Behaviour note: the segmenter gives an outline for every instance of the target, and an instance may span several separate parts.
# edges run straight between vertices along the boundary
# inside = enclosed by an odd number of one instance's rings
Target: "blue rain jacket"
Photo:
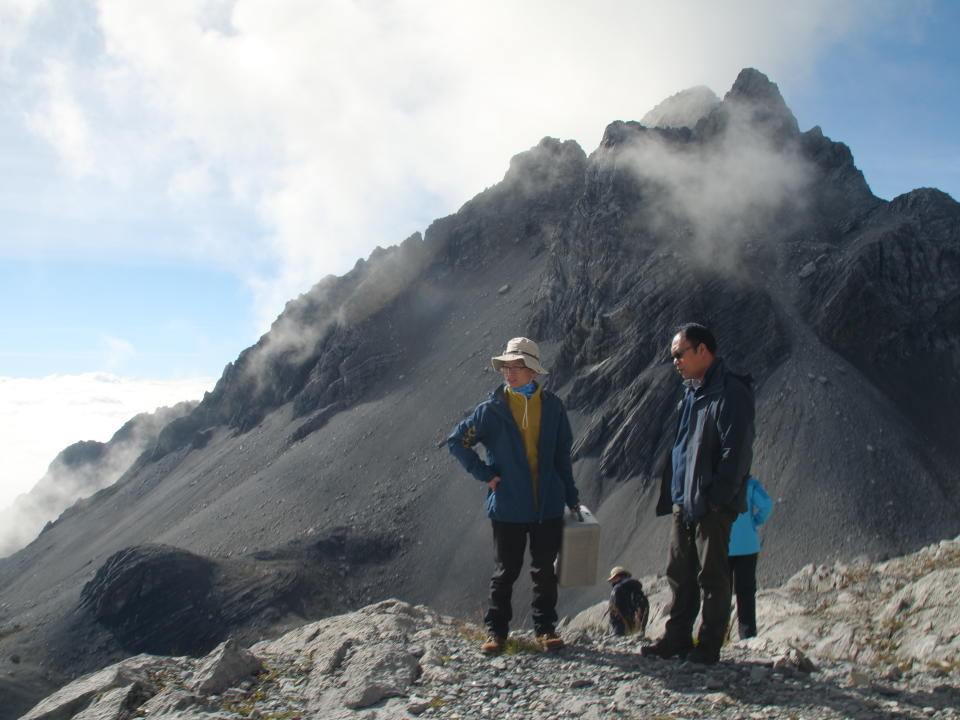
[[[471,415],[456,426],[447,441],[448,449],[474,478],[485,484],[498,475],[501,479],[495,491],[488,491],[486,503],[487,516],[498,521],[520,523],[540,522],[561,517],[565,507],[574,508],[579,504],[579,494],[574,481],[571,458],[572,432],[564,406],[557,396],[545,390],[541,391],[541,414],[538,453],[539,474],[538,486],[539,504],[534,502],[532,476],[521,433],[512,415],[502,386],[491,392],[488,400],[478,405]],[[480,442],[486,450],[486,462],[481,458],[474,448]]]
[[[760,552],[761,544],[757,528],[767,520],[775,503],[756,478],[751,476],[748,480],[747,487],[747,511],[740,514],[732,526],[729,547],[729,555],[734,556],[755,554]]]

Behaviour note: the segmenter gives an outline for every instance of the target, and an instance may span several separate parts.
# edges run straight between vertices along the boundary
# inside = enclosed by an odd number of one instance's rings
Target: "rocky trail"
[[[836,718],[960,718],[960,537],[887,562],[806,566],[780,588],[762,591],[758,597],[759,637],[727,643],[717,666],[639,656],[640,635],[617,638],[606,632],[602,603],[562,622],[561,630],[569,645],[561,653],[541,653],[528,630],[513,633],[506,654],[491,659],[479,654],[482,628],[399,600],[388,600],[297,628],[276,639],[261,641],[246,649],[229,640],[203,658],[139,655],[74,681],[33,708],[21,720],[129,720],[135,718],[174,720],[310,720],[381,720],[405,718],[525,718],[536,719],[577,718],[668,719],[698,718],[826,720]],[[662,580],[647,580],[654,617],[648,632],[656,636],[662,628],[666,595]]]

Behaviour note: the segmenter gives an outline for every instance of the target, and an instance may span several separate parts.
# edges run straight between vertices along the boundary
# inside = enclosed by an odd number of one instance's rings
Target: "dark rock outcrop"
[[[155,654],[200,654],[210,651],[222,629],[219,609],[212,601],[214,564],[209,560],[194,554],[164,546],[140,546],[122,551],[110,557],[81,592],[82,604],[89,609],[95,620],[110,629],[122,647],[132,653],[145,652]]]
[[[200,656],[230,637],[255,638],[264,628],[343,611],[358,603],[356,583],[344,576],[357,567],[381,566],[395,556],[399,548],[397,539],[341,527],[307,543],[297,542],[237,559],[215,559],[165,545],[143,545],[125,549],[110,557],[80,592],[80,608],[93,622],[108,631],[122,652]]]

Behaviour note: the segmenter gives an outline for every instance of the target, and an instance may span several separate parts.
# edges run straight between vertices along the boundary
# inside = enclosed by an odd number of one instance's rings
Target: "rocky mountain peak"
[[[664,100],[652,109],[641,119],[640,123],[647,127],[681,127],[694,128],[699,121],[711,113],[719,105],[720,100],[712,90],[705,86],[695,86],[675,94]]]
[[[0,656],[28,658],[0,677],[0,692],[36,699],[68,679],[154,646],[165,613],[204,642],[190,649],[203,653],[230,637],[246,643],[392,597],[454,617],[467,617],[486,594],[489,535],[481,488],[465,477],[443,446],[448,431],[501,381],[488,362],[510,336],[537,338],[549,369],[548,387],[564,400],[575,433],[574,470],[581,496],[603,524],[602,565],[628,564],[638,576],[660,571],[670,523],[655,519],[659,459],[670,445],[680,384],[666,350],[678,322],[700,320],[715,330],[725,362],[756,377],[757,433],[753,469],[778,503],[766,532],[760,581],[773,586],[806,565],[897,555],[960,532],[956,397],[960,396],[960,250],[954,202],[935,191],[920,190],[888,203],[872,195],[848,148],[815,130],[800,135],[774,84],[755,71],[745,71],[729,94],[692,128],[613,121],[589,158],[577,145],[548,138],[513,159],[502,180],[395,247],[377,250],[343,277],[329,277],[289,304],[267,335],[237,358],[197,408],[170,422],[118,481],[68,510],[29,545],[0,563]],[[561,593],[561,612],[572,613],[604,597],[600,586]],[[173,583],[182,588],[173,608],[156,592]],[[401,679],[416,671],[406,657],[390,656]],[[352,646],[334,653],[336,665]]]
[[[71,468],[81,465],[94,463],[101,459],[106,448],[106,444],[98,441],[79,441],[69,446],[60,452],[52,463],[58,463],[66,468]]]
[[[519,183],[530,188],[535,188],[540,194],[550,194],[557,182],[568,182],[570,177],[582,174],[586,160],[586,155],[582,148],[573,140],[562,141],[546,136],[535,147],[512,158],[503,182],[508,185]]]
[[[749,101],[764,104],[774,108],[786,109],[786,104],[776,84],[769,79],[767,75],[754,68],[744,68],[739,73],[731,88],[725,95],[725,100],[740,101]]]
[[[960,204],[950,195],[936,188],[918,188],[893,199],[890,204],[891,210],[911,216],[935,219],[954,218],[960,216]]]
[[[721,135],[731,127],[750,130],[764,137],[776,147],[782,147],[796,141],[799,135],[799,128],[795,117],[786,104],[777,85],[761,72],[752,68],[746,68],[740,72],[734,84],[718,107],[698,124],[697,132],[705,136]]]

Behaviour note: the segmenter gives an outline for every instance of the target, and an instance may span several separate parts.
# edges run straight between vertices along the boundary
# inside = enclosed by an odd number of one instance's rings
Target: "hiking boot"
[[[739,635],[739,639],[746,639],[751,637],[755,637],[757,634],[756,626],[740,623],[738,626]]]
[[[698,645],[687,654],[686,660],[690,662],[706,665],[713,665],[718,663],[720,658],[720,653],[719,649],[713,649],[702,645]]]
[[[545,651],[552,652],[558,651],[564,648],[565,644],[561,637],[554,631],[549,631],[537,635],[536,639],[538,643]]]
[[[485,655],[498,655],[503,652],[506,641],[506,637],[494,633],[490,633],[484,642],[481,647],[481,652]]]
[[[687,644],[675,641],[666,637],[663,637],[651,644],[640,647],[640,656],[647,657],[659,657],[665,659],[676,657],[686,657],[691,650],[692,643]]]

